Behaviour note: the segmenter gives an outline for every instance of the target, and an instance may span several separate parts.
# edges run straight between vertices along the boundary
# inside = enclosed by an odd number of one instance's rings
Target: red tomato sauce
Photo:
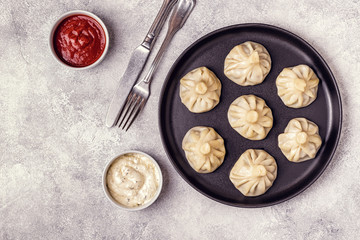
[[[65,18],[58,26],[54,35],[54,47],[57,54],[60,59],[67,64],[74,67],[84,67],[90,65],[99,59],[104,51],[107,39],[106,39],[104,30],[96,20],[88,16],[82,15],[75,15]]]

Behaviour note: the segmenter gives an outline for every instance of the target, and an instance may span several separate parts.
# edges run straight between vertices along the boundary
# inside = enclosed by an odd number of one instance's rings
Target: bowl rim
[[[119,208],[124,210],[131,211],[136,211],[144,209],[148,207],[154,203],[156,201],[160,194],[162,190],[163,184],[163,177],[161,169],[156,160],[148,154],[140,151],[134,150],[128,150],[130,151],[126,151],[122,152],[118,155],[110,160],[106,165],[103,172],[102,181],[103,190],[107,199],[114,205]],[[151,200],[147,203],[140,206],[131,208],[132,207],[127,207],[117,202],[111,195],[108,189],[106,179],[108,171],[113,162],[118,158],[126,154],[132,154],[130,153],[134,153],[142,155],[148,158],[149,159],[154,163],[155,167],[159,174],[159,181],[157,190],[155,194]]]
[[[90,12],[83,10],[72,10],[63,14],[53,23],[49,36],[49,45],[50,51],[57,62],[61,64],[61,65],[71,69],[78,70],[83,70],[95,67],[97,65],[104,59],[106,54],[107,54],[109,46],[109,34],[106,26],[102,20],[96,15]],[[100,24],[103,29],[105,35],[106,41],[104,50],[100,57],[93,63],[87,66],[81,67],[77,67],[66,64],[65,62],[60,59],[55,50],[53,40],[55,32],[60,23],[65,19],[74,15],[85,15],[94,19]]]

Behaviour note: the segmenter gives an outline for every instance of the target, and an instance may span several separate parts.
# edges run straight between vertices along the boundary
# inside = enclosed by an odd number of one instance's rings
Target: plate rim
[[[166,76],[165,80],[162,86],[158,106],[158,123],[162,144],[167,156],[170,161],[172,166],[181,177],[186,182],[194,189],[201,194],[219,203],[234,207],[243,208],[257,208],[268,207],[282,203],[296,197],[307,189],[321,176],[332,160],[338,147],[341,135],[343,122],[343,111],[341,95],[339,89],[336,79],[329,66],[327,63],[317,50],[309,43],[301,37],[287,30],[277,26],[261,23],[242,23],[226,26],[212,31],[197,39],[184,50],[182,52],[177,58],[172,65]],[[339,112],[338,133],[337,133],[333,149],[327,161],[319,173],[300,190],[293,194],[281,199],[268,203],[254,204],[232,203],[218,199],[204,192],[194,185],[177,166],[167,147],[164,133],[165,131],[162,125],[162,113],[163,111],[162,106],[166,87],[170,80],[170,76],[182,58],[186,54],[196,45],[210,37],[219,33],[238,28],[245,28],[247,27],[262,27],[279,31],[281,31],[300,41],[311,49],[324,65],[331,77],[331,82],[333,82],[338,100]]]

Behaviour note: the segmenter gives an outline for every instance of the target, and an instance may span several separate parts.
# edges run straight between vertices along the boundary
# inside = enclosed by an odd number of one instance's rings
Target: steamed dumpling
[[[221,82],[212,71],[205,67],[200,67],[191,71],[184,76],[180,81],[180,97],[183,104],[192,112],[196,113],[200,113],[209,111],[215,107],[219,102],[221,91]]]
[[[226,57],[224,67],[224,73],[229,79],[238,84],[242,86],[256,85],[262,83],[265,78],[269,72],[271,68],[271,60],[270,56],[268,52],[264,46],[258,43],[248,41],[234,47],[229,53]]]
[[[319,135],[319,131],[318,126],[314,123],[310,121],[305,118],[293,118],[288,124],[283,133],[278,136],[278,145],[281,150],[288,160],[294,162],[300,162],[315,158],[316,155],[322,143],[321,137]]]
[[[248,196],[258,196],[264,194],[273,184],[277,176],[277,165],[275,159],[269,154],[265,150],[252,149],[248,149],[242,154],[233,167],[231,171],[229,176],[231,181],[234,185],[243,195]]]
[[[190,129],[186,134],[183,139],[182,143],[182,147],[185,152],[186,157],[191,167],[196,171],[200,173],[209,173],[214,171],[223,163],[225,154],[226,153],[223,139],[214,129],[210,127],[197,126]]]
[[[315,73],[309,66],[305,65],[299,65],[297,66],[288,68],[284,68],[276,80],[277,91],[279,96],[285,105],[292,108],[298,108],[305,107],[311,104],[317,97],[317,95],[319,80]]]
[[[244,95],[237,98],[230,106],[228,112],[228,119],[230,124],[239,134],[245,138],[252,140],[261,140],[265,138],[269,132],[273,125],[273,117],[271,109],[267,106],[264,100],[254,95]]]

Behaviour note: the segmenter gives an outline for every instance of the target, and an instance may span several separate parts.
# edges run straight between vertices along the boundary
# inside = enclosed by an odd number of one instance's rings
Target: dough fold
[[[271,109],[267,106],[264,100],[254,95],[242,95],[233,101],[230,106],[228,112],[228,120],[233,129],[237,131],[242,137],[252,140],[261,140],[265,138],[269,132],[273,125],[273,117]]]
[[[214,129],[210,127],[201,126],[197,126],[190,129],[186,134],[183,139],[182,143],[182,147],[185,153],[187,159],[191,167],[196,171],[200,173],[209,173],[214,171],[223,163],[226,152],[223,139]]]
[[[189,111],[196,113],[200,113],[209,111],[215,107],[220,101],[221,89],[222,86],[220,81],[212,71],[205,67],[200,67],[191,71],[184,76],[180,81],[180,97],[183,104],[187,107]]]
[[[242,154],[233,167],[230,173],[229,177],[231,181],[234,185],[243,195],[248,196],[258,196],[264,194],[273,184],[277,176],[277,165],[275,159],[269,154],[266,151],[257,149],[248,149]]]
[[[316,155],[322,143],[321,136],[320,138],[318,126],[314,123],[310,121],[305,118],[295,118],[290,120],[284,132],[278,136],[278,145],[282,152],[290,162],[300,162],[315,158]]]
[[[231,80],[239,85],[244,86],[254,85],[262,83],[263,81],[270,71],[271,67],[271,60],[270,55],[264,46],[258,43],[248,41],[234,47],[225,58],[224,69],[224,74]]]

